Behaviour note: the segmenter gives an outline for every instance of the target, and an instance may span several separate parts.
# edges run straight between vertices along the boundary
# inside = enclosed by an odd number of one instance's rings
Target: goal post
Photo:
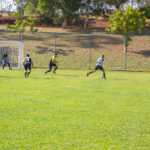
[[[19,41],[0,41],[0,65],[2,65],[2,58],[5,53],[9,54],[8,55],[8,60],[11,65],[11,67],[20,69],[21,67],[22,69],[23,64],[22,66],[23,54],[23,43]]]

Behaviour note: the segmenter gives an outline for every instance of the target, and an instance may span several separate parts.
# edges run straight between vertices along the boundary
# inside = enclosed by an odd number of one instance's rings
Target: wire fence
[[[58,55],[57,61],[59,68],[78,69],[92,69],[95,65],[98,58],[103,54],[105,55],[104,68],[107,70],[125,70],[125,58],[124,43],[124,39],[122,35],[111,34],[101,33],[52,33],[45,32],[47,33],[38,32],[34,33],[28,32],[21,33],[17,32],[16,33],[12,32],[5,32],[1,31],[0,41],[18,41],[22,40],[24,48],[24,56],[28,53],[30,54],[34,63],[34,67],[40,67],[44,68],[48,67],[49,61],[51,57],[54,53],[56,51]],[[127,70],[135,71],[144,70],[150,70],[150,34],[144,35],[141,34],[130,37],[133,38],[128,47],[127,54]]]

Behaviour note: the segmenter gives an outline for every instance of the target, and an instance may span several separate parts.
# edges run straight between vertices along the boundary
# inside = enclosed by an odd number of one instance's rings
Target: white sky
[[[1,10],[7,9],[10,4],[11,4],[12,8],[11,7],[11,11],[14,10],[16,10],[16,6],[14,5],[13,0],[0,0],[0,10],[3,9]]]

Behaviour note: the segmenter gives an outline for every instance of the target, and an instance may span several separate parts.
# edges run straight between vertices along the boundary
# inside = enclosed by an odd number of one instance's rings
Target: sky
[[[16,6],[14,5],[13,0],[0,0],[0,11],[1,9],[4,10],[5,8],[9,8],[8,7],[11,3],[12,9],[11,7],[11,12],[12,10],[15,11],[16,10]]]

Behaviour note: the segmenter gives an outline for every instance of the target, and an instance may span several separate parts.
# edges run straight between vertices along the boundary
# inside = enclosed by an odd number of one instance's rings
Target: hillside
[[[75,26],[71,26],[63,28],[57,26],[37,27],[39,32],[33,34],[27,32],[23,34],[24,54],[30,53],[33,58],[35,67],[48,67],[49,58],[53,55],[55,47],[55,36],[54,32],[56,32],[56,49],[58,53],[58,63],[60,68],[71,68],[86,69],[90,67],[93,68],[95,64],[98,57],[102,54],[106,54],[105,63],[105,68],[108,70],[124,70],[124,59],[125,55],[124,50],[123,37],[120,35],[107,34],[103,32],[107,24],[105,19],[101,18],[93,18],[89,20],[89,27],[87,28],[79,27]],[[150,70],[150,35],[143,35],[139,36],[132,37],[132,40],[128,48],[128,55],[127,70]],[[11,33],[1,32],[0,40],[5,41],[17,41],[21,39],[18,33]],[[6,25],[0,25],[0,30],[6,30]],[[150,33],[149,27],[145,33]],[[92,34],[88,34],[86,33],[92,32]],[[81,34],[85,32],[86,34]]]

